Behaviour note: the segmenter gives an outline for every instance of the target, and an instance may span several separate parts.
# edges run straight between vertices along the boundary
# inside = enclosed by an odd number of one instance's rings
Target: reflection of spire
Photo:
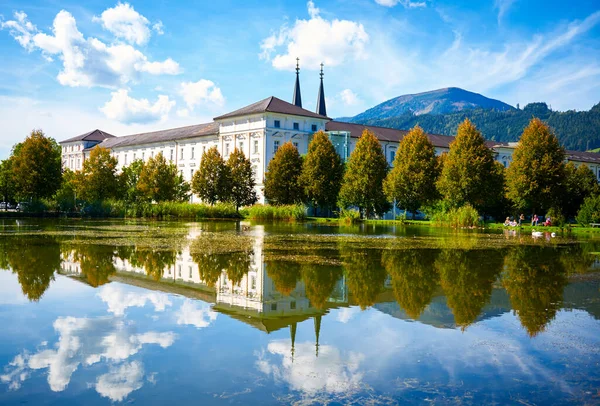
[[[316,340],[316,346],[315,344],[316,353],[316,357],[318,357],[319,347],[319,339],[321,324],[321,315],[318,315],[314,317],[314,324]]]
[[[316,113],[323,116],[327,116],[325,99],[323,81],[323,63],[321,63],[320,80],[320,85],[318,95],[317,105],[316,109]]]
[[[293,104],[301,108],[302,108],[301,92],[300,91],[299,72],[300,68],[299,67],[299,58],[296,58],[297,62],[296,71],[296,79],[293,97]]]
[[[296,335],[297,323],[295,322],[290,325],[291,345],[291,353],[292,363],[294,362],[295,346],[295,339]]]

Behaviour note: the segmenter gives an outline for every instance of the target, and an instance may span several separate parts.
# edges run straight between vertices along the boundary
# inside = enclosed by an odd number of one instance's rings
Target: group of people
[[[521,213],[517,220],[513,218],[507,217],[503,225],[509,227],[514,227],[521,226],[523,221],[525,221],[525,216]],[[531,221],[531,226],[538,226],[540,219],[537,214],[533,214]],[[544,226],[551,226],[552,224],[551,217],[547,216],[542,224]]]

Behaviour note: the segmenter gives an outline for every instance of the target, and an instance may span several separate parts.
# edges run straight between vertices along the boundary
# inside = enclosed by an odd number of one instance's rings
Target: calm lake
[[[332,226],[325,224],[263,224],[224,222],[191,223],[15,219],[0,222],[0,404],[198,404],[600,404],[600,240],[478,232],[402,226]]]

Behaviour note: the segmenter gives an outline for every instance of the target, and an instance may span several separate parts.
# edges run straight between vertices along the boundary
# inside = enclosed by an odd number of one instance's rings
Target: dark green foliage
[[[589,226],[590,223],[600,223],[600,195],[596,195],[585,198],[583,203],[578,213],[576,218],[579,223],[584,226]]]
[[[76,208],[76,173],[68,169],[63,172],[63,177],[61,187],[56,193],[54,197],[56,204],[58,210],[64,212],[73,212]]]
[[[15,191],[15,183],[13,178],[12,165],[13,160],[10,158],[0,162],[0,201],[5,202],[12,202],[16,200]]]
[[[244,153],[236,148],[230,155],[227,162],[228,172],[229,194],[228,201],[232,203],[236,208],[237,211],[240,207],[253,205],[257,200],[257,196],[254,188],[255,183],[250,160],[245,157]]]
[[[99,146],[95,146],[90,153],[90,157],[84,161],[82,171],[77,173],[76,185],[77,197],[88,202],[95,202],[116,197],[120,188],[120,180],[117,174],[117,159],[113,157],[108,149]]]
[[[161,153],[160,153],[143,164],[136,187],[141,197],[150,201],[160,202],[173,200],[178,201],[183,201],[187,200],[187,192],[190,188],[185,186],[185,182],[174,164],[167,162]]]
[[[537,209],[547,210],[551,207],[560,205],[565,188],[564,182],[565,170],[565,154],[557,139],[547,126],[541,120],[534,118],[523,132],[518,146],[514,150],[512,163],[506,171],[506,196],[518,210],[532,209],[534,213]]]
[[[416,126],[400,142],[393,165],[393,169],[389,172],[384,182],[384,188],[387,198],[391,201],[395,200],[397,207],[413,213],[423,205],[430,203],[437,197],[436,183],[438,176],[435,149],[421,128]]]
[[[583,203],[584,199],[594,194],[598,194],[600,190],[597,179],[591,169],[586,165],[580,165],[577,169],[571,161],[565,167],[565,185],[566,193],[564,193],[562,202],[563,212],[567,218],[573,218]]]
[[[297,149],[293,146],[291,142],[287,142],[280,147],[275,154],[272,160],[269,162],[265,176],[265,197],[270,204],[279,205],[288,205],[301,203],[305,200],[304,192],[299,180],[300,175],[302,171],[302,158],[299,154]]]
[[[135,202],[141,200],[142,198],[140,191],[137,188],[139,178],[141,173],[144,166],[144,161],[137,159],[127,166],[123,168],[120,176],[121,178],[121,183],[123,190],[123,198],[128,202]]]
[[[522,110],[514,110],[502,111],[486,109],[469,110],[446,114],[429,114],[415,115],[409,112],[387,119],[365,119],[360,121],[361,124],[374,125],[408,130],[418,124],[428,133],[451,135],[455,134],[458,126],[467,118],[471,121],[480,129],[487,139],[502,142],[517,141],[533,115],[538,117],[552,128],[565,148],[573,150],[586,150],[600,147],[600,103],[596,105],[589,111],[569,111],[561,112],[549,110],[545,103],[536,103],[525,106]]]
[[[322,130],[313,135],[313,138],[309,145],[308,152],[304,160],[300,181],[303,186],[306,197],[309,202],[318,207],[329,209],[333,209],[336,207],[337,199],[341,186],[344,168],[342,161],[328,137]]]
[[[360,212],[368,218],[374,213],[380,215],[390,210],[391,206],[386,197],[383,190],[383,183],[388,171],[388,165],[382,151],[380,143],[372,132],[365,130],[358,141],[354,150],[350,156],[343,179],[339,197],[339,203],[341,207],[346,208],[350,206],[358,207]]]
[[[194,175],[192,181],[192,191],[204,201],[210,204],[227,201],[229,196],[228,189],[228,169],[224,161],[215,146],[203,153],[199,169]]]

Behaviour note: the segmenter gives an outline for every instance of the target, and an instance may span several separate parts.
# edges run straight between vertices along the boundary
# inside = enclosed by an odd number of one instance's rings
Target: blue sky
[[[395,96],[456,85],[514,105],[546,100],[556,110],[586,110],[600,101],[600,3],[596,0],[567,2],[519,0],[473,1],[395,0],[268,1],[223,1],[211,2],[123,1],[53,1],[4,1],[0,3],[0,49],[4,57],[0,69],[0,118],[4,124],[0,142],[0,159],[7,156],[13,144],[23,139],[32,128],[41,128],[49,135],[60,140],[97,128],[119,135],[210,121],[215,116],[272,95],[291,101],[293,89],[295,56],[300,57],[303,102],[306,108],[315,109],[318,86],[318,64],[325,62],[325,87],[330,117],[353,115]]]

